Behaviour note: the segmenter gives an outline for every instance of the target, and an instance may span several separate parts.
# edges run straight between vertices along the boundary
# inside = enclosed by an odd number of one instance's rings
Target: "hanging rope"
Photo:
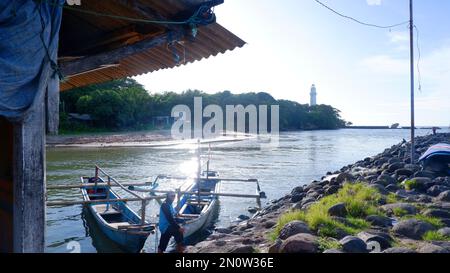
[[[64,76],[59,66],[55,60],[51,57],[48,46],[44,39],[45,25],[44,19],[42,13],[42,3],[36,3],[39,7],[38,6],[38,11],[40,18],[42,29],[40,35],[40,39],[43,45],[45,52],[47,58],[50,63],[50,66],[54,72],[53,76],[54,75],[57,74],[60,80],[64,82]],[[52,40],[52,37],[50,37],[50,40]]]

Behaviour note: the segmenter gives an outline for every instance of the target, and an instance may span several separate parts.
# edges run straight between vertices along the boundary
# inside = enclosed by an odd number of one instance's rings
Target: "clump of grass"
[[[362,183],[353,184],[347,183],[335,194],[327,196],[311,206],[305,211],[295,211],[286,213],[279,218],[278,223],[271,237],[274,241],[278,237],[279,233],[285,224],[295,220],[300,220],[306,222],[310,228],[316,231],[321,236],[335,237],[340,229],[349,234],[355,234],[371,226],[364,218],[369,215],[385,215],[378,209],[379,203],[383,197],[377,190]],[[328,209],[332,206],[339,203],[344,203],[347,211],[346,220],[341,222],[331,217],[328,213]]]
[[[391,192],[392,193],[389,193],[386,197],[386,203],[390,204],[397,203],[399,201],[397,195]]]
[[[410,179],[412,180],[407,180],[403,182],[404,186],[406,190],[412,190],[414,189],[421,190],[423,186],[422,184],[418,183],[416,179]]]
[[[319,249],[322,252],[329,249],[341,249],[342,246],[341,245],[337,240],[329,237],[322,237],[318,239]]]
[[[288,212],[280,216],[274,230],[269,236],[272,241],[275,241],[280,233],[281,229],[287,224],[295,220],[300,220],[304,218],[302,214],[303,214],[303,212],[299,210],[295,210],[295,211]]]
[[[425,222],[429,223],[437,229],[441,228],[445,226],[442,222],[440,218],[432,217],[419,214],[417,215],[413,215],[415,216],[409,215],[402,218],[403,219],[416,219]]]
[[[394,215],[398,217],[402,217],[406,215],[408,215],[408,211],[407,211],[404,209],[397,207],[392,210],[392,211]]]
[[[441,234],[436,231],[430,231],[424,234],[426,235],[423,236],[423,240],[428,241],[450,241],[450,237],[449,236],[445,236]]]

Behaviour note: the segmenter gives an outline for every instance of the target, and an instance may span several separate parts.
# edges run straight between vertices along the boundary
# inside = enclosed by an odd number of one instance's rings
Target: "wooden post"
[[[22,122],[14,125],[14,148],[13,152],[14,160],[13,172],[14,182],[14,193],[13,222],[14,232],[13,237],[14,241],[13,248],[14,252],[43,252],[45,243],[44,239],[45,229],[45,193],[46,195],[45,182],[45,116],[44,99],[41,100]]]
[[[13,157],[12,146],[13,148],[13,127],[11,123],[0,117],[0,253],[11,252],[13,251],[13,179],[12,175]]]

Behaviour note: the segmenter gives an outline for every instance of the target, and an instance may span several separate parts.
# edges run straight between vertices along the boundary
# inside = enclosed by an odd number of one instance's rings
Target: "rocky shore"
[[[346,166],[333,173],[329,172],[319,180],[294,188],[291,193],[278,200],[273,200],[270,205],[257,212],[249,219],[243,220],[227,228],[218,228],[206,240],[188,248],[187,252],[202,253],[320,253],[366,253],[370,252],[399,253],[450,253],[450,176],[431,168],[424,169],[421,164],[412,164],[409,155],[410,143],[404,141],[375,156],[366,158],[351,165]],[[439,143],[450,143],[450,133],[419,137],[416,140],[416,157],[420,156],[432,145]]]

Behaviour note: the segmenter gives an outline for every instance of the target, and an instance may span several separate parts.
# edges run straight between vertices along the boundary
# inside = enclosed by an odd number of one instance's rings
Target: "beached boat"
[[[95,201],[95,203],[87,203],[86,205],[102,232],[124,250],[128,252],[140,252],[143,247],[148,236],[154,231],[155,227],[142,219],[139,215],[130,208],[125,201],[107,201],[110,200],[120,199],[118,194],[108,186],[98,186],[97,183],[104,183],[103,179],[99,177],[81,177],[82,184],[87,186],[81,188],[83,199],[88,202]],[[105,203],[100,201],[105,199]]]

